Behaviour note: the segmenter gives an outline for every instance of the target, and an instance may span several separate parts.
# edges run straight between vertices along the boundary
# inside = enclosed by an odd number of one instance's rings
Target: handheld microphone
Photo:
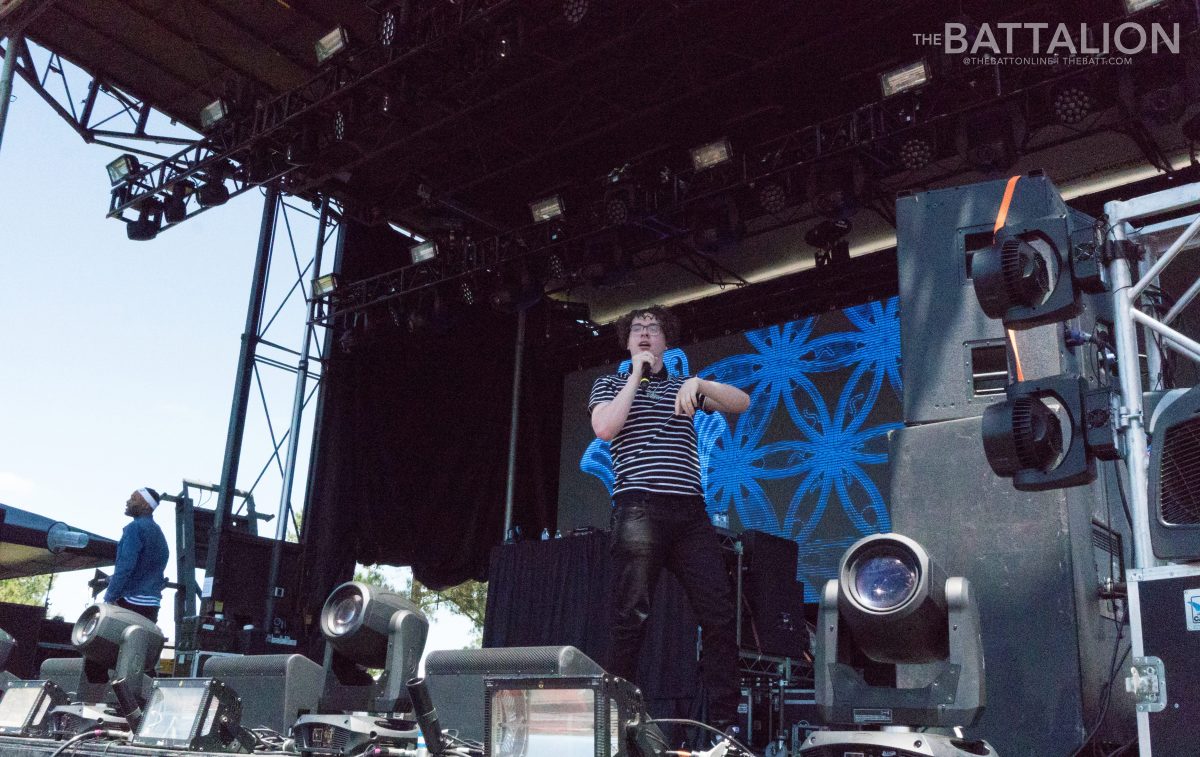
[[[650,380],[651,367],[649,363],[643,363],[640,371],[639,386],[639,391],[643,391],[648,387]]]

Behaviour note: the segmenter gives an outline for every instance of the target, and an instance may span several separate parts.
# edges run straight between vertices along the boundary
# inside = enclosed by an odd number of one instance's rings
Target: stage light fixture
[[[511,58],[523,44],[524,20],[518,16],[507,22],[499,24],[491,41],[491,54],[495,63],[502,63]]]
[[[630,210],[628,202],[624,194],[613,194],[605,198],[604,208],[606,224],[612,226],[624,225],[628,220]]]
[[[52,681],[40,680],[31,681],[15,680],[7,683],[0,697],[0,735],[47,738],[50,734],[51,720],[48,715],[52,709],[69,704],[70,698],[66,691]]]
[[[1123,0],[1123,3],[1126,15],[1130,15],[1154,6],[1161,4],[1165,0]]]
[[[138,216],[136,220],[127,222],[126,229],[128,239],[132,241],[149,241],[156,237],[162,223],[163,204],[155,198],[149,198],[142,201],[138,207]]]
[[[1057,89],[1053,95],[1052,106],[1056,118],[1064,125],[1075,125],[1081,122],[1096,109],[1097,101],[1087,88],[1079,84],[1072,83]]]
[[[498,676],[485,678],[484,713],[487,737],[484,752],[492,757],[555,757],[566,754],[586,755],[598,757],[648,757],[665,753],[666,739],[658,728],[648,720],[640,692],[633,684],[610,675],[582,677]]]
[[[344,51],[349,45],[349,37],[345,28],[339,25],[318,40],[315,44],[315,51],[318,64],[323,64]]]
[[[403,1],[384,10],[380,17],[378,29],[378,39],[381,46],[385,48],[391,47],[399,42],[403,42],[402,38],[410,22],[412,11],[412,0],[401,0]]]
[[[925,85],[930,80],[930,73],[928,63],[923,59],[880,74],[880,83],[883,97],[886,98],[907,91],[913,90]]]
[[[701,172],[722,165],[731,161],[732,155],[730,144],[727,138],[723,139],[694,148],[690,152],[694,171]]]
[[[187,214],[186,203],[186,198],[193,193],[195,187],[191,182],[186,180],[177,182],[171,186],[169,193],[163,201],[164,220],[169,224],[179,223],[186,219]]]
[[[238,740],[241,718],[241,703],[236,693],[217,678],[164,678],[154,680],[149,699],[131,742],[136,746],[165,748],[194,751],[241,751],[241,745]]]
[[[928,139],[923,136],[913,136],[905,139],[901,142],[898,153],[901,165],[908,170],[919,170],[925,168],[932,162],[934,154],[934,148]]]
[[[335,273],[327,273],[312,280],[312,296],[314,299],[324,297],[334,292],[339,283],[339,276]]]
[[[860,160],[855,156],[836,158],[815,165],[810,169],[806,183],[806,193],[814,211],[824,217],[836,220],[848,218],[856,212],[864,197],[866,190],[866,176]]]
[[[1117,89],[1119,99],[1126,110],[1151,126],[1165,126],[1176,122],[1182,117],[1191,100],[1188,94],[1189,66],[1184,56],[1160,55],[1140,58],[1131,66],[1124,66],[1120,74]]]
[[[438,255],[438,248],[436,243],[430,239],[419,244],[410,247],[410,256],[413,264],[417,264],[432,260]]]
[[[562,14],[565,20],[572,26],[576,26],[582,22],[589,12],[591,3],[590,0],[563,0],[562,7]]]
[[[564,262],[561,256],[557,253],[552,253],[547,260],[547,271],[551,280],[561,280],[566,278],[566,271]]]
[[[719,253],[736,247],[745,235],[745,225],[741,218],[740,210],[732,194],[726,193],[694,206],[689,213],[689,226],[692,230],[692,242],[698,250],[708,253]]]
[[[820,598],[818,632],[815,641],[815,695],[824,723],[872,726],[872,730],[823,730],[812,733],[799,747],[800,755],[912,754],[914,735],[920,738],[920,753],[942,757],[995,754],[986,743],[919,729],[970,726],[977,722],[985,707],[984,663],[979,612],[967,578],[948,577],[920,544],[905,535],[893,533],[867,536],[851,546],[841,558],[837,579],[826,582]]]
[[[219,98],[201,109],[200,115],[201,128],[204,132],[209,130],[227,117],[229,112],[228,105],[224,98]]]
[[[475,303],[475,293],[470,283],[464,280],[459,285],[460,298],[465,305],[470,306]]]
[[[165,639],[162,632],[152,621],[133,611],[109,604],[93,604],[84,610],[72,628],[71,641],[76,650],[87,660],[113,671],[112,679],[134,680],[156,665]]]
[[[405,683],[415,677],[428,630],[428,620],[415,604],[401,595],[358,582],[348,582],[334,589],[320,611],[319,628],[334,652],[327,678],[325,702],[335,711],[365,711],[383,713],[405,712],[409,706]],[[366,674],[365,668],[381,668],[383,672],[378,682]]]
[[[997,476],[1013,478],[1013,487],[1021,491],[1043,491],[1087,484],[1096,478],[1095,457],[1112,458],[1116,450],[1109,450],[1097,455],[1089,447],[1085,424],[1085,398],[1088,394],[1086,380],[1076,377],[1063,375],[1009,384],[1005,390],[1007,400],[986,407],[982,420],[982,441],[987,462]]]
[[[759,183],[758,190],[758,199],[760,207],[767,213],[776,214],[783,212],[787,205],[787,194],[783,185],[773,180],[768,180]]]
[[[985,174],[1009,169],[1019,158],[1019,148],[1025,137],[1025,122],[1018,109],[1009,105],[1001,105],[965,114],[959,119],[955,137],[955,144],[960,157],[975,170]]]
[[[137,174],[141,169],[138,159],[133,154],[124,154],[107,164],[107,172],[112,186],[116,186],[131,176]]]
[[[219,174],[213,176],[208,182],[200,186],[195,193],[200,208],[208,208],[222,205],[230,199],[230,193],[224,182],[223,178]]]
[[[547,221],[563,216],[564,212],[562,201],[558,194],[529,203],[529,208],[535,223]]]

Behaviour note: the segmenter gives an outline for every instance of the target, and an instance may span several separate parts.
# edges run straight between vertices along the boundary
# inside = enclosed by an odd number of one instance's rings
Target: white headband
[[[151,495],[149,491],[145,488],[139,488],[138,492],[146,502],[152,509],[156,509],[159,503],[157,499]]]

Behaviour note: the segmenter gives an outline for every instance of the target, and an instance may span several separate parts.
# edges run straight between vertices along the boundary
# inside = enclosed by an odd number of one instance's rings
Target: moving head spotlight
[[[411,720],[388,718],[395,714],[411,715],[412,706],[406,683],[417,677],[417,669],[428,631],[428,621],[415,603],[401,595],[353,580],[335,588],[321,609],[319,626],[329,646],[326,658],[326,683],[320,706],[322,712],[339,714],[305,715],[298,719],[294,729],[298,749],[305,754],[354,754],[369,744],[396,745],[415,745],[419,732]],[[366,668],[383,668],[378,682],[371,677]],[[390,719],[367,717],[350,713],[374,713]]]
[[[814,671],[817,703],[825,722],[884,730],[816,731],[806,739],[799,753],[808,757],[841,757],[845,754],[951,757],[966,755],[996,755],[988,744],[927,731],[915,732],[916,727],[952,728],[976,723],[985,705],[984,666],[979,617],[967,578],[947,577],[916,540],[897,534],[874,534],[854,543],[842,557],[837,580],[827,582],[821,595]]]
[[[83,659],[46,660],[42,667],[42,676],[57,683],[72,694],[73,705],[55,708],[52,712],[55,733],[69,735],[97,725],[105,728],[133,726],[127,722],[148,699],[152,680],[144,674],[156,666],[164,641],[163,633],[154,623],[136,612],[112,604],[92,604],[84,610],[72,629],[71,642]],[[106,708],[105,704],[118,705],[119,715]]]

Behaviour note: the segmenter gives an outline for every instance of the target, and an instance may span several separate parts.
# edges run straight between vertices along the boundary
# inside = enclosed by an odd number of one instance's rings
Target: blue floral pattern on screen
[[[697,414],[696,425],[701,471],[709,511],[735,513],[740,525],[796,540],[800,554],[798,576],[805,584],[806,599],[815,601],[825,580],[835,577],[837,563],[846,547],[864,535],[891,530],[888,507],[875,480],[887,466],[887,433],[902,426],[895,411],[901,394],[898,298],[891,298],[824,315],[745,332],[746,350],[699,369],[695,375],[736,386],[750,394],[750,408],[730,424],[721,413]],[[590,444],[581,461],[581,470],[600,479],[611,493],[614,479],[608,443],[596,439]],[[683,350],[673,349],[664,354],[664,362],[671,375],[687,375],[689,368]],[[815,379],[822,374],[823,387],[840,387],[837,396],[823,396]],[[883,397],[894,411],[873,413]],[[628,359],[618,369],[629,371]]]

